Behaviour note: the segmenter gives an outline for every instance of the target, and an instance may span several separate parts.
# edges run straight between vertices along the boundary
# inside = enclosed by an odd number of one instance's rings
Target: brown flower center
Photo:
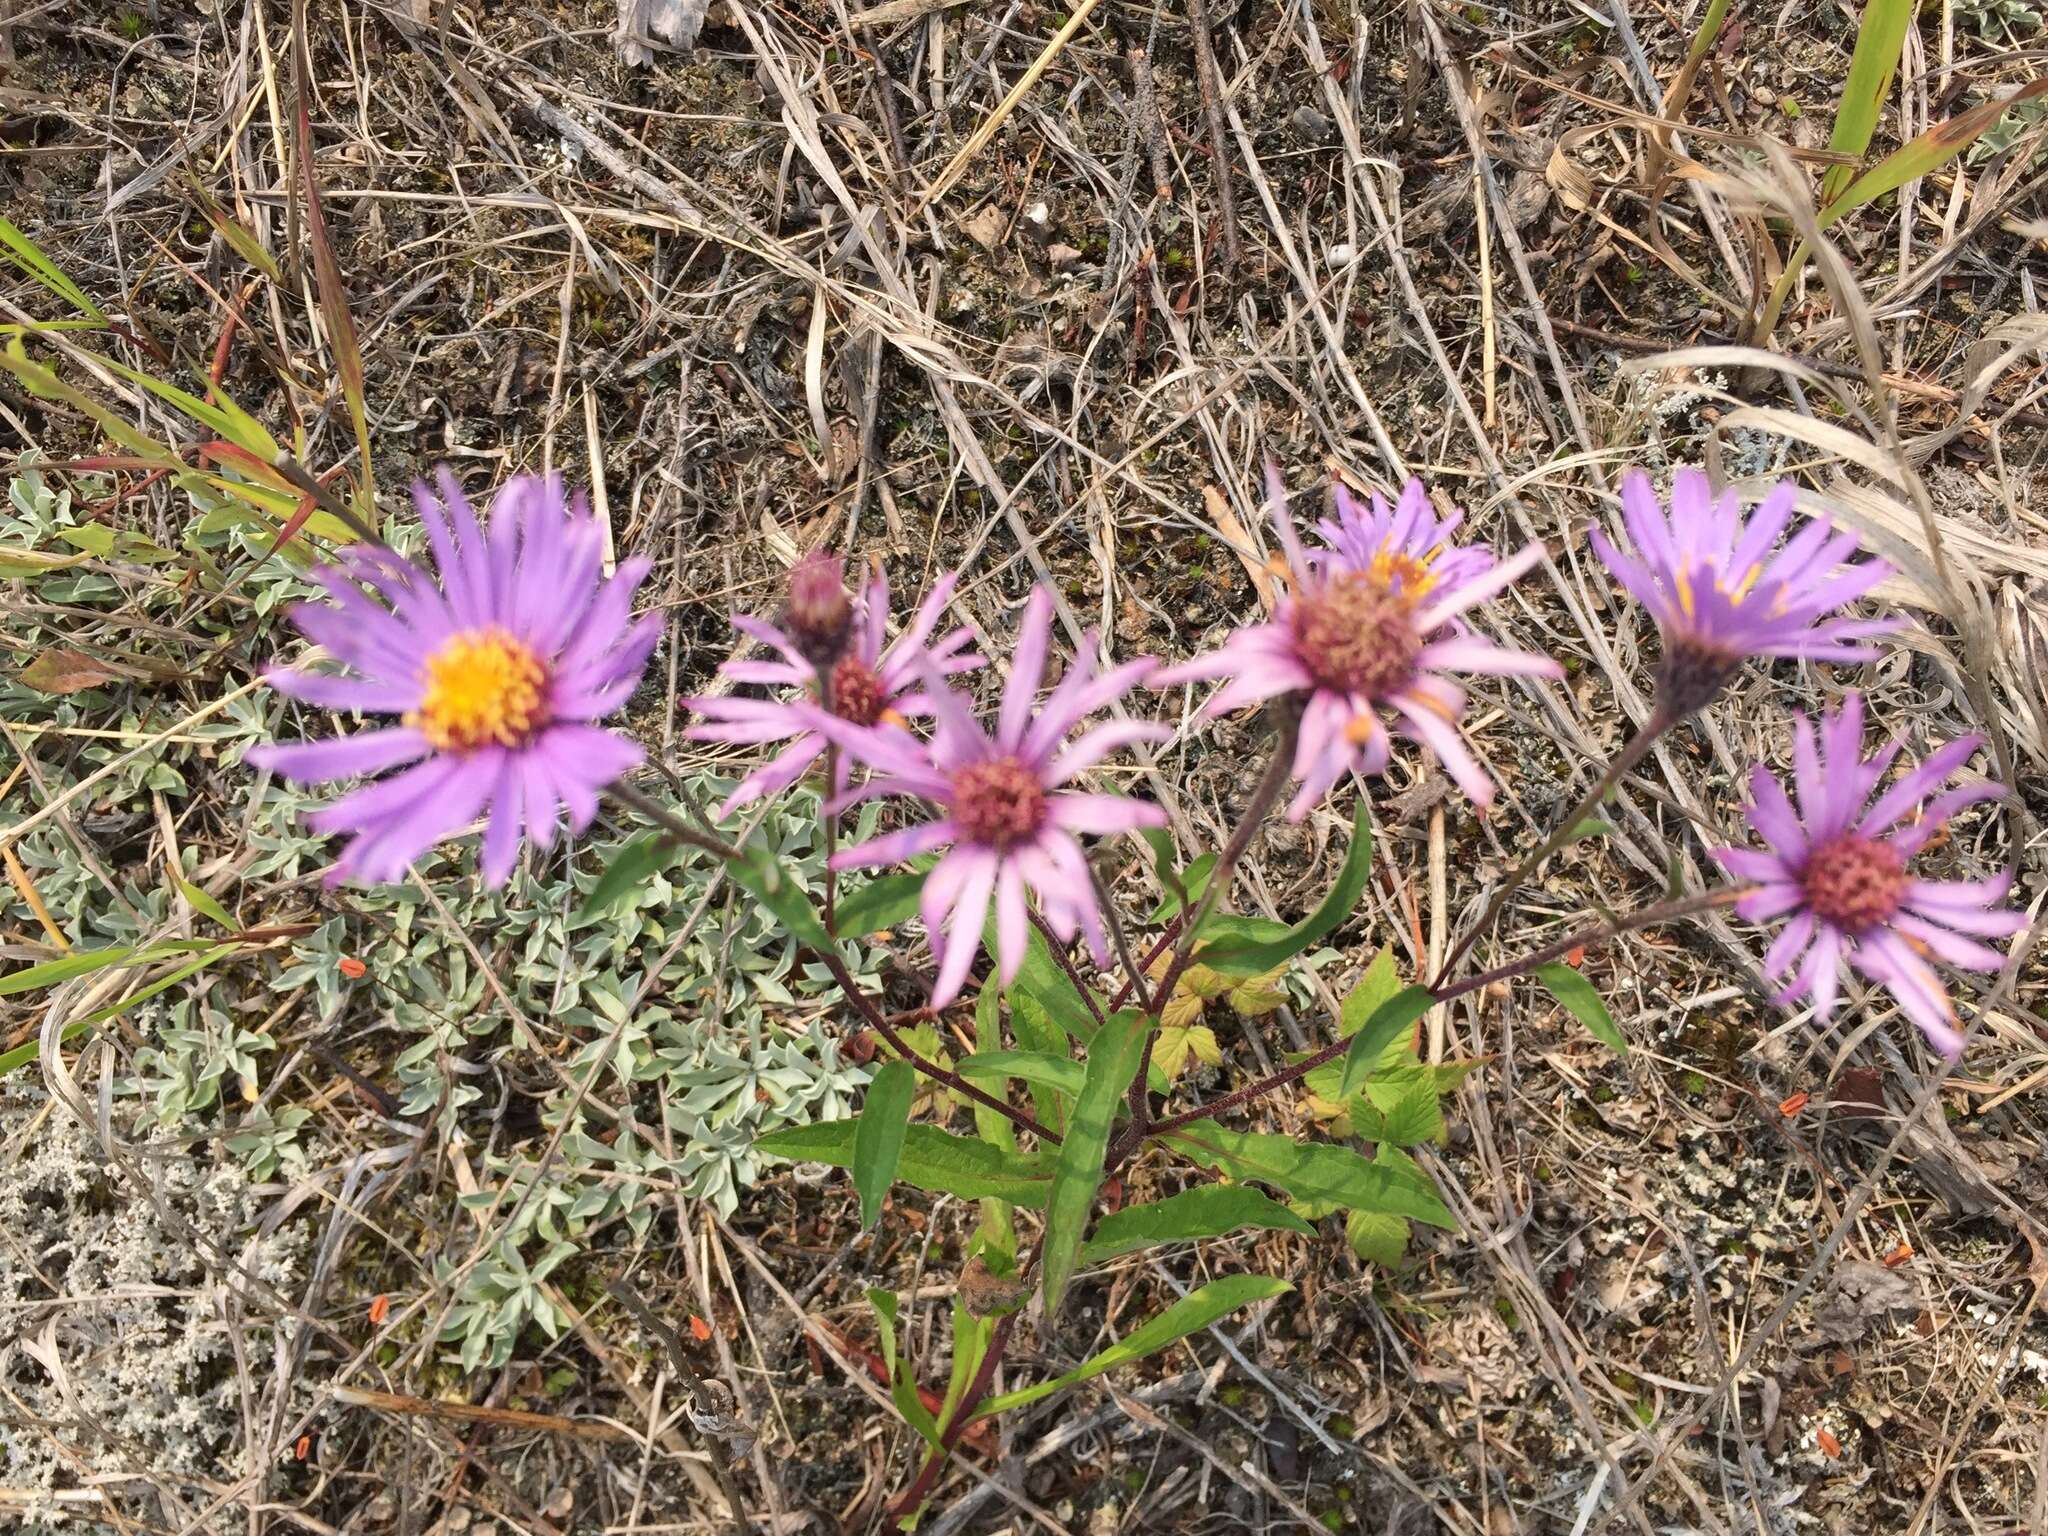
[[[1414,623],[1415,594],[1394,591],[1365,572],[1341,572],[1316,589],[1305,592],[1295,605],[1293,624],[1299,656],[1320,684],[1371,698],[1381,698],[1399,689],[1412,678],[1423,643]]]
[[[969,839],[1003,848],[1035,835],[1045,819],[1047,799],[1038,777],[1013,756],[969,765],[954,776],[952,818]]]
[[[889,702],[882,682],[875,672],[850,653],[840,659],[832,671],[832,710],[839,717],[857,725],[870,726],[879,721]]]
[[[1809,854],[1802,880],[1807,901],[1817,916],[1853,935],[1889,920],[1901,907],[1909,881],[1901,857],[1889,844],[1850,833],[1814,848]]]

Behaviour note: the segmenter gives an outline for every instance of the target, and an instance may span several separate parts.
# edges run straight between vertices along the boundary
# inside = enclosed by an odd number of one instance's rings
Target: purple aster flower
[[[1076,777],[1122,746],[1169,737],[1171,728],[1153,722],[1119,721],[1101,724],[1063,746],[1072,727],[1140,682],[1155,664],[1150,658],[1125,663],[1096,676],[1093,668],[1094,635],[1085,637],[1076,661],[1039,709],[1033,710],[1048,658],[1053,603],[1045,588],[1035,588],[1028,600],[1012,665],[992,734],[979,725],[966,698],[945,685],[933,663],[925,662],[923,690],[936,728],[929,744],[891,726],[863,729],[842,720],[824,722],[852,753],[878,771],[850,799],[893,793],[921,797],[942,809],[942,817],[880,836],[834,855],[835,868],[889,866],[951,844],[924,882],[920,909],[939,967],[931,1005],[942,1008],[958,995],[980,945],[991,900],[994,906],[999,970],[1004,983],[1013,980],[1027,950],[1028,892],[1052,931],[1064,941],[1082,933],[1099,965],[1108,965],[1109,954],[1079,834],[1107,835],[1166,824],[1160,807],[1114,795],[1066,788]]]
[[[1435,513],[1421,479],[1410,477],[1392,509],[1381,494],[1372,493],[1368,510],[1340,483],[1332,487],[1338,516],[1320,521],[1317,526],[1327,545],[1353,569],[1370,571],[1376,579],[1393,591],[1434,586],[1449,588],[1482,574],[1495,563],[1491,549],[1476,545],[1456,546],[1449,539],[1464,515],[1460,509],[1441,519]]]
[[[1623,519],[1636,559],[1620,553],[1597,526],[1589,534],[1594,549],[1613,575],[1656,619],[1664,646],[1658,673],[1660,706],[1673,718],[1685,718],[1712,700],[1746,659],[1761,656],[1854,662],[1873,660],[1878,651],[1853,641],[1895,630],[1901,621],[1821,617],[1860,596],[1891,574],[1891,566],[1876,560],[1846,564],[1861,548],[1853,532],[1836,533],[1827,519],[1809,520],[1778,550],[1776,543],[1791,523],[1797,493],[1792,481],[1779,481],[1745,522],[1735,491],[1714,497],[1706,474],[1687,467],[1675,475],[1668,518],[1646,474],[1631,471],[1622,486]]]
[[[265,675],[278,691],[317,706],[400,716],[399,724],[324,741],[258,747],[248,760],[298,782],[323,783],[414,765],[357,790],[307,818],[321,833],[354,833],[327,878],[375,883],[402,879],[417,856],[487,811],[482,866],[487,885],[503,884],[527,835],[542,848],[551,847],[561,808],[577,832],[593,820],[600,790],[642,761],[640,746],[592,724],[625,703],[661,633],[657,616],[630,619],[631,596],[651,564],[635,558],[603,578],[604,533],[581,500],[566,506],[559,480],[518,476],[497,491],[484,529],[449,471],[438,476],[446,512],[423,483],[413,489],[442,585],[419,566],[379,546],[343,549],[339,565],[315,573],[334,603],[297,605],[290,614],[298,629],[351,669],[346,675],[279,668]]]
[[[1153,686],[1220,677],[1229,679],[1204,707],[1208,717],[1280,695],[1305,694],[1292,773],[1301,785],[1286,814],[1299,821],[1349,769],[1368,776],[1383,772],[1391,756],[1391,736],[1382,711],[1392,711],[1403,731],[1431,748],[1476,806],[1489,805],[1495,788],[1456,729],[1467,695],[1447,672],[1556,677],[1563,671],[1552,658],[1509,650],[1471,634],[1458,616],[1500,591],[1544,556],[1541,544],[1532,544],[1497,564],[1488,553],[1442,545],[1443,532],[1413,483],[1383,533],[1372,537],[1378,515],[1337,524],[1331,548],[1304,552],[1285,507],[1286,490],[1268,464],[1268,509],[1287,555],[1292,590],[1268,622],[1240,627],[1219,650],[1158,672]]]
[[[954,590],[958,572],[939,579],[906,630],[891,644],[884,634],[890,605],[888,580],[878,566],[849,610],[839,655],[822,672],[790,631],[741,614],[732,617],[736,628],[780,654],[781,660],[731,660],[719,672],[738,684],[761,684],[802,690],[797,697],[769,700],[730,696],[694,698],[684,701],[708,719],[684,732],[691,739],[753,744],[788,741],[788,747],[745,778],[721,808],[720,815],[794,784],[826,750],[829,739],[817,729],[820,705],[851,726],[864,727],[927,715],[930,711],[921,689],[925,662],[945,676],[982,666],[982,658],[966,651],[974,636],[963,626],[928,644]],[[814,616],[824,604],[816,597],[817,569],[805,572],[801,561],[791,576],[792,593],[786,623],[796,623],[804,609]],[[846,771],[842,763],[837,791],[845,789]],[[821,685],[821,677],[830,679],[829,697]]]
[[[2011,887],[2011,871],[1982,882],[1927,881],[1910,875],[1907,862],[1964,806],[2003,796],[2003,787],[1983,781],[1936,793],[1983,742],[1973,735],[1950,742],[1871,800],[1903,744],[1896,739],[1869,759],[1861,757],[1863,714],[1860,696],[1848,693],[1839,712],[1823,717],[1818,733],[1803,715],[1794,717],[1796,807],[1778,780],[1759,765],[1752,774],[1748,822],[1770,847],[1768,852],[1734,848],[1715,849],[1715,857],[1733,874],[1758,884],[1737,902],[1738,915],[1755,922],[1790,917],[1762,963],[1766,976],[1793,975],[1776,999],[1783,1004],[1810,995],[1817,1018],[1830,1018],[1837,1000],[1840,962],[1846,960],[1889,991],[1937,1051],[1953,1060],[1963,1048],[1951,1002],[1929,959],[1975,971],[1997,971],[2005,956],[1967,935],[2005,938],[2027,926],[2024,913],[1994,909]]]

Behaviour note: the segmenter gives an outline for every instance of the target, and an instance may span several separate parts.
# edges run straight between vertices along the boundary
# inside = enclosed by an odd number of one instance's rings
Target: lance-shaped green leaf
[[[1619,1054],[1627,1054],[1628,1044],[1596,990],[1578,971],[1561,962],[1537,967],[1535,975],[1545,989],[1597,1038]]]
[[[1082,1249],[1082,1263],[1092,1264],[1142,1248],[1228,1234],[1246,1228],[1281,1230],[1313,1235],[1313,1226],[1259,1190],[1236,1184],[1210,1184],[1189,1189],[1157,1202],[1127,1207],[1103,1217]]]
[[[878,1069],[871,1081],[855,1124],[856,1128],[853,1152],[853,1180],[860,1200],[862,1229],[872,1227],[896,1174],[908,1126],[908,1115],[914,1090],[914,1070],[908,1061],[892,1060]]]
[[[1249,1304],[1291,1291],[1293,1287],[1285,1281],[1263,1276],[1239,1275],[1216,1280],[1189,1294],[1076,1369],[1052,1380],[981,1402],[976,1417],[985,1417],[1033,1402],[1155,1352]]]
[[[959,1137],[927,1124],[907,1125],[896,1172],[898,1180],[932,1192],[952,1194],[966,1199],[999,1198],[1034,1210],[1044,1206],[1052,1184],[1050,1172],[1037,1159],[976,1139]],[[848,1169],[853,1166],[856,1121],[845,1120],[782,1127],[755,1140],[755,1150],[801,1162],[817,1162]]]
[[[1202,964],[1237,976],[1266,973],[1304,951],[1339,927],[1356,909],[1370,873],[1372,842],[1369,802],[1360,797],[1349,848],[1334,883],[1318,906],[1304,921],[1271,935],[1267,928],[1241,919],[1214,919],[1204,927],[1205,940],[1198,952]]]
[[[1404,1215],[1443,1228],[1455,1228],[1455,1219],[1423,1172],[1372,1162],[1352,1149],[1274,1134],[1235,1132],[1208,1122],[1198,1122],[1163,1134],[1162,1139],[1192,1160],[1235,1179],[1265,1182],[1289,1196],[1299,1213],[1312,1218],[1340,1208]]]
[[[910,1373],[907,1360],[899,1360],[897,1349],[897,1327],[899,1300],[895,1293],[881,1288],[867,1288],[866,1296],[877,1316],[878,1334],[885,1370],[890,1384],[892,1400],[905,1421],[935,1450],[941,1438],[934,1415],[925,1406]]]
[[[1140,1014],[1125,1012],[1112,1016],[1090,1045],[1083,1082],[1059,1151],[1040,1255],[1047,1315],[1054,1315],[1077,1263],[1088,1219],[1104,1170],[1105,1156],[1116,1111],[1136,1074],[1151,1020]]]
[[[1037,1051],[996,1050],[977,1053],[960,1061],[956,1069],[961,1075],[980,1081],[998,1081],[1014,1078],[1073,1096],[1081,1092],[1085,1079],[1084,1065],[1070,1058]]]

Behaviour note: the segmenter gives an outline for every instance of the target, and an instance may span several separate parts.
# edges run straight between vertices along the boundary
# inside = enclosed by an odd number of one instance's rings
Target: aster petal
[[[496,621],[498,606],[482,532],[473,509],[452,471],[444,464],[436,467],[436,476],[455,537],[455,560],[441,570],[442,586],[459,620],[466,625],[479,626]]]
[[[1415,622],[1418,633],[1431,634],[1457,615],[1497,594],[1545,557],[1544,545],[1538,542],[1530,544],[1481,573],[1453,587],[1416,615]]]
[[[1839,996],[1841,960],[1845,942],[1841,932],[1824,923],[1819,927],[1813,944],[1801,969],[1801,989],[1812,997],[1812,1011],[1817,1020],[1824,1022],[1831,1018]]]
[[[964,858],[965,864],[947,919],[943,951],[931,998],[931,1007],[943,1008],[957,998],[976,957],[995,879],[1002,862],[1000,855],[988,848],[968,846],[957,850],[949,858]]]
[[[273,689],[294,699],[328,709],[399,715],[418,707],[421,687],[415,682],[399,684],[358,677],[308,671],[295,668],[271,668],[264,673],[265,680]]]
[[[1122,747],[1143,743],[1165,741],[1174,734],[1171,727],[1159,722],[1130,720],[1109,722],[1090,730],[1071,743],[1052,764],[1044,777],[1048,788],[1065,784]]]
[[[1913,942],[1914,946],[1959,969],[1983,972],[1997,972],[2003,968],[2007,957],[1999,951],[1908,912],[1895,913],[1889,924],[1893,930]]]
[[[1973,734],[1951,741],[1933,753],[1879,798],[1857,824],[1858,834],[1869,837],[1883,833],[1948,779],[1952,773],[1980,749],[1984,738]]]
[[[1918,814],[1914,821],[1887,839],[1902,856],[1909,856],[1918,851],[1937,835],[1954,816],[1971,805],[2005,798],[2007,790],[1991,780],[1962,786],[1934,797]]]
[[[1669,570],[1679,566],[1680,556],[1651,478],[1638,468],[1624,476],[1621,489],[1622,512],[1624,525],[1635,548],[1648,559]]]
[[[244,760],[295,782],[315,784],[376,774],[427,755],[431,749],[424,736],[412,727],[398,726],[313,742],[261,745],[250,749]]]
[[[353,877],[373,884],[401,880],[421,853],[474,820],[495,780],[502,749],[486,749],[465,759],[442,755],[358,791],[306,819],[317,831],[357,831],[325,878],[330,885]]]
[[[807,733],[768,762],[746,775],[718,809],[719,819],[730,818],[738,809],[757,800],[778,794],[800,780],[826,751],[827,742],[816,733]]]
[[[1020,754],[1024,736],[1043,678],[1048,657],[1053,608],[1051,593],[1041,585],[1035,585],[1029,595],[1002,698],[995,740],[1003,751]]]
[[[1134,687],[1148,681],[1157,663],[1150,658],[1137,658],[1108,669],[1099,676],[1091,675],[1092,656],[1087,670],[1080,659],[1049,696],[1024,737],[1020,754],[1026,761],[1041,763],[1047,760],[1059,742],[1076,723],[1110,704]]]
[[[1307,689],[1314,685],[1314,679],[1305,667],[1292,658],[1276,660],[1261,658],[1251,661],[1208,699],[1200,712],[1202,719],[1213,719],[1267,699]]]
[[[1047,797],[1046,815],[1053,824],[1070,832],[1109,836],[1148,827],[1161,827],[1167,824],[1167,815],[1159,806],[1117,795],[1097,793],[1061,792]]]
[[[1817,926],[1817,920],[1811,909],[1807,908],[1796,912],[1766,953],[1761,965],[1762,972],[1769,977],[1781,975],[1790,968],[1798,956],[1804,952],[1811,941]]]
[[[879,662],[885,650],[887,621],[890,610],[890,587],[885,570],[878,559],[871,565],[869,578],[862,585],[857,600],[860,610],[860,618],[853,645],[854,654],[862,662],[872,668]]]
[[[545,763],[529,752],[518,755],[515,760],[519,778],[524,819],[531,841],[543,851],[551,849],[556,835],[560,810],[559,798]]]
[[[1921,1030],[1933,1049],[1952,1062],[1962,1054],[1963,1041],[1952,1005],[1936,974],[1902,939],[1880,928],[1864,936],[1853,958],[1859,969],[1886,986],[1909,1019]]]
[[[1749,823],[1778,853],[1789,859],[1801,859],[1809,849],[1808,837],[1780,781],[1759,765],[1752,770],[1750,778],[1751,800],[1746,812]]]
[[[1389,701],[1406,719],[1410,731],[1432,749],[1450,775],[1476,807],[1483,810],[1490,806],[1495,793],[1493,781],[1464,743],[1455,726],[1425,704],[1415,700],[1405,691],[1391,696]]]
[[[959,838],[959,830],[952,821],[941,819],[882,834],[836,853],[830,862],[833,869],[878,868],[903,863]]]
[[[1470,636],[1433,641],[1418,653],[1417,664],[1422,667],[1491,675],[1559,678],[1563,676],[1563,667],[1552,658],[1534,653],[1511,650]]]
[[[1005,859],[999,868],[996,895],[997,948],[999,976],[1006,987],[1015,981],[1027,953],[1029,923],[1023,874],[1014,859]]]
[[[1727,567],[1735,587],[1753,586],[1762,576],[1762,563],[1788,525],[1796,507],[1797,487],[1791,480],[1781,480],[1759,502],[1739,540],[1735,543],[1727,560]]]
[[[556,788],[568,809],[571,830],[580,833],[595,818],[599,791],[639,765],[646,755],[639,744],[601,728],[580,724],[555,724],[544,731],[525,749],[545,756]]]
[[[523,779],[518,758],[508,753],[489,799],[489,814],[483,844],[481,868],[486,887],[494,889],[504,885],[517,861],[521,845],[523,806],[522,793]]]
[[[1805,904],[1807,900],[1803,887],[1795,881],[1781,878],[1764,882],[1737,900],[1735,911],[1745,921],[1760,923],[1769,921]],[[1716,857],[1729,850],[1718,850]]]
[[[1714,856],[1722,865],[1739,878],[1772,885],[1792,878],[1786,862],[1776,854],[1742,848],[1726,847],[1712,850]]]

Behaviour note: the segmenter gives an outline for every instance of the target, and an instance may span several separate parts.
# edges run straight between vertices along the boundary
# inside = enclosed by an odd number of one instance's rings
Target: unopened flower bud
[[[843,558],[815,550],[801,558],[790,571],[789,594],[784,626],[801,654],[822,672],[833,667],[844,653],[851,635],[853,612],[851,596],[845,585]]]

